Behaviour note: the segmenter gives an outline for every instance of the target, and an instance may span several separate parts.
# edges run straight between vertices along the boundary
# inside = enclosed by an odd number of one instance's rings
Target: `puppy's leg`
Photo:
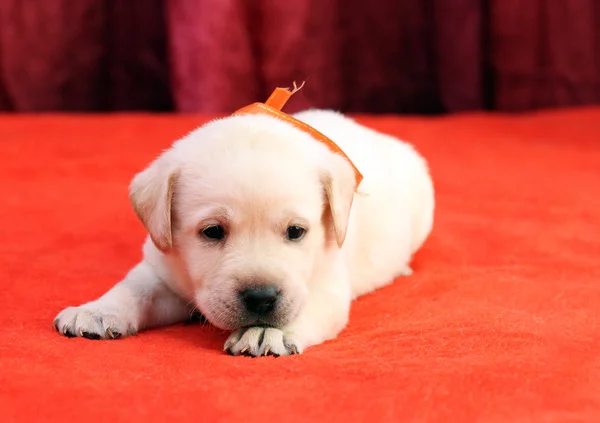
[[[54,325],[58,332],[69,337],[79,336],[91,339],[113,339],[134,334],[143,329],[171,324],[185,320],[189,315],[189,311],[185,301],[168,288],[164,283],[155,273],[150,265],[143,261],[129,272],[125,278],[97,300],[75,307],[66,308],[57,315],[54,321]]]
[[[333,338],[345,327],[348,321],[351,299],[350,281],[343,260],[340,258],[333,261],[334,266],[328,266],[312,281],[308,302],[297,317],[289,324],[282,328],[267,328],[259,326],[239,329],[233,332],[225,344],[225,349],[229,354],[254,356],[269,355],[281,356],[300,353],[307,348]]]
[[[326,341],[335,338],[348,322],[351,300],[351,295],[349,279],[347,277],[337,281],[339,287],[331,287],[331,280],[316,280],[314,290],[309,298],[309,302],[296,319],[283,330],[285,335],[294,342],[300,352],[309,347]]]

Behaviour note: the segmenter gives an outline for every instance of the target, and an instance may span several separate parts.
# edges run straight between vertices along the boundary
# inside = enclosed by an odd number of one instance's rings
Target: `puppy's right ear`
[[[134,177],[130,185],[129,192],[130,201],[136,214],[145,227],[154,243],[159,250],[166,252],[172,248],[172,200],[175,185],[179,171],[164,153],[148,167]]]

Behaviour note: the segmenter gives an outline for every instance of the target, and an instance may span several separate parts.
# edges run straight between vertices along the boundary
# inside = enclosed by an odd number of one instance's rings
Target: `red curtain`
[[[250,102],[265,99],[275,86],[289,86],[292,81],[308,81],[304,89],[293,98],[290,108],[321,107],[351,112],[394,113],[437,113],[484,109],[511,111],[600,103],[600,3],[594,0],[382,0],[367,2],[360,0],[46,0],[42,1],[0,0],[0,110],[19,111],[78,110],[175,110],[185,112],[229,112]]]

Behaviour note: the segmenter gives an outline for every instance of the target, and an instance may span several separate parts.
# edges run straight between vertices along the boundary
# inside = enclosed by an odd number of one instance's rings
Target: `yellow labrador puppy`
[[[53,322],[60,334],[103,340],[134,334],[141,330],[185,321],[197,309],[215,326],[232,332],[224,347],[230,355],[290,355],[335,337],[346,326],[352,299],[385,285],[401,275],[411,275],[410,258],[430,234],[433,222],[434,192],[426,161],[408,144],[374,131],[332,111],[308,110],[294,116],[333,140],[353,162],[349,161],[291,124],[267,115],[235,115],[206,124],[181,139],[134,178],[129,189],[133,207],[149,233],[142,261],[100,299],[61,311]],[[356,193],[353,165],[365,176]]]

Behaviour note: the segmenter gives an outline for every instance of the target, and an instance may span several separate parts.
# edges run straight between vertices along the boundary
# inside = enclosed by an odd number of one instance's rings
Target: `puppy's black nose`
[[[279,296],[278,290],[272,286],[261,286],[259,287],[249,288],[242,291],[241,296],[247,310],[260,316],[264,316],[272,312],[274,309]]]

